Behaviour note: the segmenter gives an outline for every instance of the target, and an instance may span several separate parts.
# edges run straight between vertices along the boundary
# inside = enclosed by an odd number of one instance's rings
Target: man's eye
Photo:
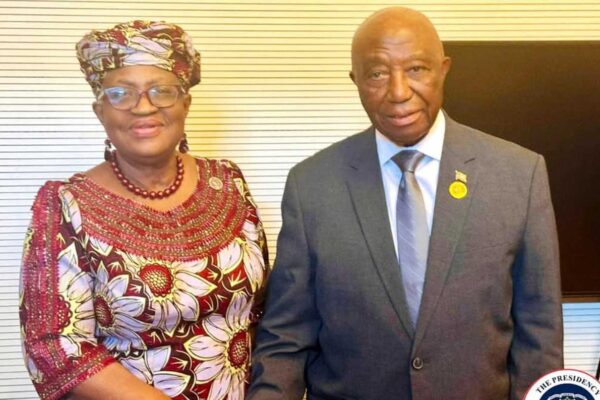
[[[422,72],[428,69],[424,66],[420,66],[420,65],[418,66],[413,66],[408,69],[409,72],[418,73],[418,72]]]
[[[381,71],[374,71],[370,73],[369,76],[370,79],[381,79],[384,77],[384,73]]]

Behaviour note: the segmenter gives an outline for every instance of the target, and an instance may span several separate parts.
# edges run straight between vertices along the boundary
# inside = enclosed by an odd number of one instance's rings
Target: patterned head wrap
[[[106,73],[112,70],[127,66],[142,65],[149,65],[158,67],[174,73],[186,90],[200,82],[200,55],[193,47],[190,36],[177,25],[163,22],[151,22],[137,20],[115,26],[105,31],[93,31],[86,35],[77,43],[76,50],[81,69],[96,96],[98,96]]]

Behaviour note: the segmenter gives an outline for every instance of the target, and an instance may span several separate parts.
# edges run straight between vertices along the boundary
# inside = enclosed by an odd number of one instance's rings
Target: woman
[[[161,22],[132,21],[102,32],[91,32],[76,45],[81,68],[97,99],[92,107],[107,133],[105,162],[64,182],[47,182],[40,190],[33,206],[33,216],[24,249],[20,306],[25,360],[35,386],[42,399],[68,397],[86,399],[242,399],[249,379],[250,330],[261,310],[260,298],[268,270],[265,236],[256,209],[240,170],[231,161],[194,158],[187,153],[184,125],[191,101],[188,89],[200,81],[200,58],[187,34],[178,26]]]

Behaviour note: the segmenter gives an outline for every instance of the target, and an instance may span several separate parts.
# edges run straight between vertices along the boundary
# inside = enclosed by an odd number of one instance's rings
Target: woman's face
[[[155,107],[149,100],[147,94],[142,94],[137,104],[129,110],[119,110],[113,107],[105,96],[94,103],[93,108],[98,118],[103,125],[109,138],[117,150],[120,157],[130,161],[148,163],[155,159],[171,155],[184,134],[185,121],[191,101],[191,96],[187,94],[181,94],[173,106],[162,108]],[[157,85],[181,85],[174,74],[154,66],[128,66],[111,71],[107,73],[103,82],[103,88],[116,87],[123,87],[132,88],[140,92],[145,91]]]

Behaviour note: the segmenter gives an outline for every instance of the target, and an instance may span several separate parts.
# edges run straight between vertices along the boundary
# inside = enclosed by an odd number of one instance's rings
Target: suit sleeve
[[[316,308],[311,259],[295,177],[293,168],[288,177],[282,201],[282,228],[278,237],[276,261],[268,285],[265,313],[259,325],[257,336],[257,346],[253,355],[252,378],[248,398],[253,400],[282,399],[301,399],[305,389],[304,370],[310,353],[315,350],[320,322]]]
[[[514,294],[512,312],[514,323],[514,335],[509,358],[509,370],[511,381],[511,399],[521,400],[530,386],[539,378],[550,371],[563,368],[563,332],[558,243],[555,219],[550,194],[546,167],[543,157],[539,156],[532,176],[527,216],[521,247],[513,267]]]

